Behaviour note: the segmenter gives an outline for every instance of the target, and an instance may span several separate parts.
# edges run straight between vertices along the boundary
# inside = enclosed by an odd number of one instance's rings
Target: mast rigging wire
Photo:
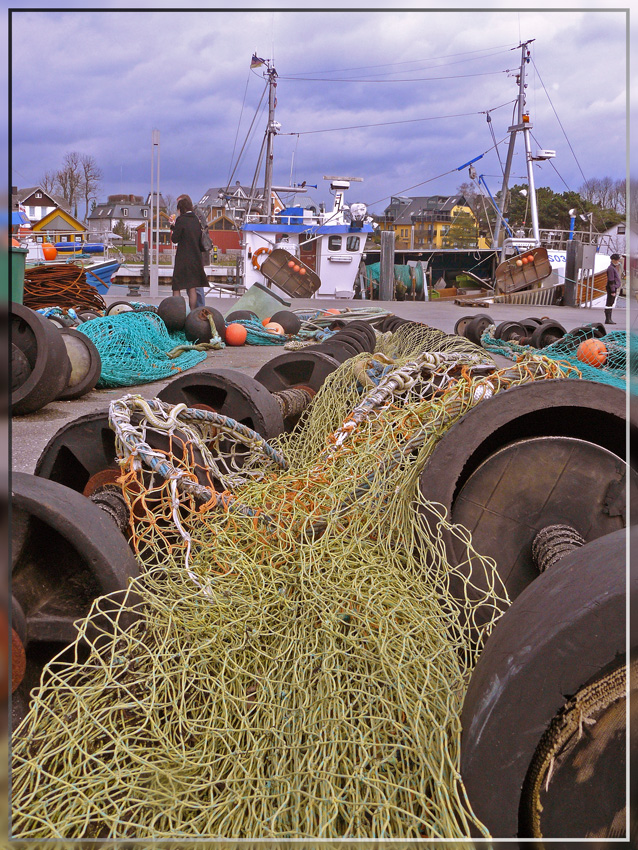
[[[338,73],[352,71],[389,67],[411,64],[422,61],[438,61],[459,56],[464,56],[484,52],[489,50],[498,51],[507,49],[507,53],[512,49],[505,45],[501,45],[493,48],[485,48],[474,51],[470,51],[427,59],[422,60],[418,59],[392,63],[386,63],[369,66],[356,66],[351,68],[331,69],[320,71],[311,71],[299,72],[299,74],[326,73]],[[490,55],[497,55],[493,53],[486,56],[476,58],[489,58]],[[457,63],[448,63],[452,65]]]
[[[450,118],[467,117],[479,114],[483,114],[483,112],[471,112],[469,113],[462,113],[443,116],[433,116],[416,119],[408,119],[397,121],[379,122],[363,125],[356,125],[315,130],[281,133],[279,135],[283,136],[287,135],[292,136],[296,136],[339,131],[396,125],[446,119]],[[494,111],[507,105],[512,102],[509,101],[496,107],[489,111]]]
[[[459,79],[489,76],[511,73],[511,69],[504,69],[499,71],[481,72],[473,74],[450,75],[442,76],[414,78],[410,78],[391,80],[348,78],[329,78],[307,77],[293,77],[285,75],[279,75],[280,79],[289,81],[334,82],[345,82],[372,83],[376,84],[387,83],[410,82],[421,81],[438,81],[450,79]]]
[[[571,143],[561,122],[550,96],[533,59],[531,60],[539,80],[561,129],[576,163],[585,182],[587,179],[581,167]]]
[[[255,110],[255,114],[246,135],[245,139],[233,170],[228,180],[226,191],[229,191],[230,185],[239,165],[254,128],[255,122],[259,114],[265,94],[268,88],[268,84],[265,85],[263,92]]]
[[[247,75],[245,88],[243,96],[240,114],[235,135],[229,168],[229,174],[227,180],[227,189],[230,185],[234,172],[235,171],[231,171],[234,158],[242,119],[250,77],[250,69]]]

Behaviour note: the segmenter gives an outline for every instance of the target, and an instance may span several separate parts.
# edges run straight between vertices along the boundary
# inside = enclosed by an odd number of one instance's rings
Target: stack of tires
[[[78,398],[95,387],[100,377],[101,363],[99,352],[90,339],[73,327],[63,327],[31,309],[20,304],[12,303],[10,320],[11,350],[11,403],[12,415],[23,415],[35,412],[55,400],[69,400]]]

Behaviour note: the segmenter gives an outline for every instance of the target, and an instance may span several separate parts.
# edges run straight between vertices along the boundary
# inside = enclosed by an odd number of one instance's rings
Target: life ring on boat
[[[265,247],[259,247],[254,253],[252,257],[252,264],[255,269],[258,270],[260,269],[260,263],[258,257],[263,254],[270,254],[272,249]]]

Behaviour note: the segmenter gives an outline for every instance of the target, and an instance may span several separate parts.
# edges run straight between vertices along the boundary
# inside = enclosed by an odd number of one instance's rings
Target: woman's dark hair
[[[189,211],[193,211],[193,203],[191,199],[188,195],[181,195],[177,201],[177,207],[178,211],[182,214]]]

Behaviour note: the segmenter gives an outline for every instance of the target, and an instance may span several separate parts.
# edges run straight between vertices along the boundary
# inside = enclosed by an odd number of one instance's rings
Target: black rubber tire
[[[314,351],[321,352],[335,359],[340,364],[356,356],[351,347],[336,340],[331,339],[310,348]]]
[[[284,432],[284,423],[279,405],[272,395],[261,383],[237,370],[218,369],[189,373],[175,377],[158,395],[159,399],[170,404],[186,403],[190,408],[197,404],[206,406],[225,416],[229,416],[262,435],[267,441]]]
[[[24,415],[40,409],[58,397],[60,393],[67,385],[71,370],[71,366],[60,330],[40,314],[20,304],[11,303],[11,339],[26,355],[32,370],[28,378],[11,395],[12,415]]]
[[[521,341],[527,337],[528,333],[523,324],[513,321],[508,321],[500,323],[496,328],[494,335],[496,339],[501,339],[504,341],[513,341],[519,344],[523,344]]]
[[[308,387],[316,391],[320,389],[326,377],[339,367],[339,361],[313,346],[297,351],[286,352],[275,357],[262,366],[256,374],[254,378],[272,393],[295,387]]]
[[[110,303],[104,312],[104,315],[110,316],[119,314],[123,312],[134,312],[134,307],[129,301],[123,300]],[[126,307],[130,308],[128,310],[124,309],[117,310],[118,306],[120,308]]]
[[[358,353],[368,352],[368,342],[367,338],[361,336],[354,331],[344,331],[338,331],[331,339],[338,342],[344,342],[353,348]]]
[[[72,328],[65,328],[60,332],[67,348],[67,352],[71,365],[71,371],[67,385],[57,398],[61,400],[70,400],[78,398],[93,390],[99,381],[102,366],[99,351],[91,339],[85,334]]]
[[[377,337],[372,325],[368,322],[361,320],[356,320],[346,323],[346,329],[355,329],[359,330],[367,336],[372,347],[371,350],[372,352],[376,346],[376,341]]]
[[[456,321],[454,328],[454,333],[459,336],[465,337],[465,331],[471,320],[475,318],[474,314],[471,315],[463,316]]]
[[[37,476],[54,481],[81,493],[89,480],[94,474],[108,468],[117,470],[115,443],[115,435],[109,424],[108,410],[102,410],[81,416],[61,427],[43,449],[36,463],[34,472]]]
[[[30,690],[38,683],[44,664],[75,639],[77,632],[73,622],[86,615],[96,597],[125,590],[130,579],[139,575],[138,564],[122,534],[110,518],[89,500],[63,485],[33,475],[15,472],[11,480],[12,524],[12,591],[26,618],[26,638],[27,672],[14,697],[12,709],[14,727],[23,716]],[[120,625],[126,627],[136,619],[135,615],[127,614],[120,619]],[[109,630],[109,618],[99,617],[99,627]],[[90,628],[91,638],[99,633]]]
[[[12,393],[18,388],[23,385],[30,375],[33,370],[25,353],[13,343],[11,345],[11,389]]]
[[[530,338],[530,343],[534,348],[541,349],[555,342],[566,334],[565,328],[559,323],[553,320],[549,320],[544,322],[534,330]]]
[[[435,447],[421,473],[419,484],[421,493],[426,500],[443,505],[450,517],[454,516],[456,503],[465,485],[480,467],[504,448],[529,439],[545,437],[567,437],[593,444],[619,457],[619,470],[631,468],[625,466],[627,424],[625,394],[619,389],[592,381],[559,379],[533,382],[500,393],[476,406],[449,428]],[[465,560],[466,552],[453,535],[443,531],[448,562],[472,578],[478,599],[486,583],[482,571]],[[513,599],[536,576],[536,572],[527,565],[501,571],[499,567],[499,554],[502,547],[496,537],[491,543],[493,552],[482,552],[495,558],[497,568]],[[465,589],[463,581],[452,576],[450,586],[451,594],[462,600]],[[525,472],[517,469],[510,474],[520,476],[520,499],[515,506],[524,505]],[[638,443],[638,421],[630,420],[629,434],[632,447]],[[493,614],[489,608],[478,610],[476,617],[478,624]],[[623,513],[610,509],[609,517],[621,522]],[[532,534],[534,527],[531,514],[525,527]],[[637,515],[638,506],[631,499],[632,517]],[[431,514],[424,508],[422,513],[427,523]],[[423,552],[424,567],[427,568],[427,552]],[[492,506],[495,518],[501,514]],[[487,510],[484,515],[489,518],[493,513]],[[509,533],[504,526],[500,534]],[[543,513],[537,506],[532,510]],[[479,518],[471,527],[478,526]]]
[[[493,319],[487,314],[477,314],[468,324],[465,330],[465,337],[479,346],[481,345],[481,335],[488,326],[494,323]]]
[[[569,697],[615,662],[626,650],[626,529],[622,529],[575,550],[543,574],[515,600],[496,625],[471,676],[462,711],[461,774],[474,813],[495,838],[516,838],[519,834],[519,807],[524,780],[542,734]],[[629,605],[638,605],[638,573],[633,571]],[[637,527],[631,529],[632,548],[638,545]]]

